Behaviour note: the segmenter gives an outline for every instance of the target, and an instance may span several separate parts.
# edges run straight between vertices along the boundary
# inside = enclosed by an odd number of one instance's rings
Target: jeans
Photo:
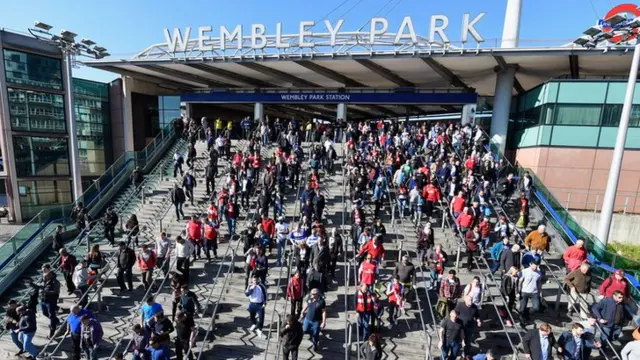
[[[19,340],[22,344],[23,345],[22,350],[23,350],[28,353],[34,358],[38,355],[38,351],[32,343],[33,338],[35,334],[35,332],[25,333],[27,332],[19,332],[18,335]]]
[[[176,218],[178,219],[182,219],[180,218],[184,217],[183,205],[182,201],[181,203],[176,203],[174,204],[176,211]]]
[[[360,338],[365,340],[366,342],[370,334],[370,315],[372,314],[366,313],[358,313],[357,323],[360,330],[361,335],[363,336]]]
[[[111,245],[115,244],[115,240],[114,227],[108,226],[110,227],[105,227],[105,237]]]
[[[12,343],[13,342],[19,350],[23,350],[23,345],[20,340],[19,337],[19,333],[12,331],[10,331]]]
[[[177,177],[178,170],[180,172],[180,176],[183,176],[183,172],[184,173],[182,168],[182,164],[174,164],[174,178]]]
[[[86,356],[87,360],[96,360],[98,359],[97,354],[97,348],[93,347],[85,347],[84,351]]]
[[[235,235],[236,223],[236,219],[234,218],[227,217],[227,223],[229,231],[229,235]]]
[[[399,215],[401,218],[405,218],[404,217],[406,206],[407,200],[405,199],[398,199],[398,207]]]
[[[189,258],[179,258],[181,257],[177,258],[176,269],[182,273],[184,277],[184,279],[188,284],[189,280],[189,276],[190,266]]]
[[[282,266],[283,260],[284,251],[286,244],[286,238],[282,238],[277,240],[277,266]]]
[[[294,360],[298,360],[298,346],[293,346],[289,347],[287,346],[283,346],[283,359],[286,360],[290,360],[288,359]]]
[[[321,325],[320,321],[312,321],[308,320],[305,316],[305,318],[303,322],[303,332],[306,334],[310,334],[313,345],[313,346],[317,346],[318,344],[319,339],[320,325]]]
[[[436,270],[432,269],[430,271],[430,279],[429,277],[430,282],[430,286],[437,291],[439,291],[439,284],[440,286],[439,279],[440,275],[439,274]]]
[[[483,251],[489,248],[490,242],[490,237],[483,237],[481,238],[480,247],[482,251]]]
[[[622,328],[622,327],[618,325],[614,325],[610,327],[602,327],[602,332],[600,340],[601,344],[604,349],[608,344],[607,345],[607,340],[610,342],[616,339],[621,336]]]
[[[49,327],[52,332],[56,329],[59,323],[59,319],[57,317],[57,299],[49,301],[42,301],[40,304],[42,313],[45,317],[49,318]]]
[[[526,293],[522,292],[521,295],[520,306],[519,311],[523,319],[528,320],[529,318],[529,312],[527,307],[529,298],[532,302],[533,311],[538,312],[540,308],[540,300],[539,293]]]
[[[442,354],[441,359],[444,360],[455,360],[457,357],[460,351],[461,347],[461,342],[451,341],[445,339],[444,341],[443,339]]]
[[[169,271],[170,261],[170,259],[165,257],[157,257],[157,266],[159,266],[165,276],[166,276]]]
[[[189,351],[190,349],[190,344],[176,337],[175,342],[175,351],[177,360],[183,360],[184,358],[184,354],[189,354],[188,357],[189,360],[193,360],[193,355],[194,351]]]
[[[81,357],[81,343],[82,337],[81,333],[71,333],[72,346],[71,357],[72,360],[79,360]]]
[[[257,330],[262,330],[263,326],[264,318],[264,311],[263,304],[261,303],[250,303],[248,309],[252,325],[256,325],[257,326]],[[257,322],[256,319],[256,314],[258,317]]]
[[[153,269],[147,269],[149,270],[141,271],[141,280],[146,291],[152,284],[153,282]]]

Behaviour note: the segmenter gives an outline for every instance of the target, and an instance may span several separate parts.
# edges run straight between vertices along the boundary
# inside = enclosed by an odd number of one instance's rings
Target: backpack
[[[440,318],[446,318],[448,315],[450,311],[449,310],[449,305],[447,299],[444,297],[440,297],[437,302],[435,309],[437,314]]]
[[[491,248],[491,250],[490,255],[493,260],[499,260],[503,249],[504,247],[504,245],[502,241],[501,241],[497,243]]]

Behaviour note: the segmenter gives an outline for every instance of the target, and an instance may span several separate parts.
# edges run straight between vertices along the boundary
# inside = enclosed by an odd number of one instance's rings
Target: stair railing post
[[[456,259],[456,273],[459,272],[459,267],[461,255],[461,252],[462,250],[460,245],[458,245]]]

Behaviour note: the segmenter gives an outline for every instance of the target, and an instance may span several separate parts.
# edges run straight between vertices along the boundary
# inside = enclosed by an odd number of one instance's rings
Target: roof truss
[[[438,74],[445,80],[450,83],[453,87],[463,88],[468,91],[472,91],[474,90],[470,87],[462,80],[449,69],[432,58],[430,57],[424,57],[420,59],[434,71]]]

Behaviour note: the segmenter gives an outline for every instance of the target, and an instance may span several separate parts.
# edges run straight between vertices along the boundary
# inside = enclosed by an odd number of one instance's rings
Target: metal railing
[[[216,304],[213,310],[210,321],[206,329],[203,341],[198,348],[198,354],[195,360],[200,360],[205,352],[204,347],[211,334],[215,327],[215,321],[218,310],[229,279],[233,274],[235,259],[235,255],[229,265],[229,268],[227,272],[218,296],[216,300]],[[250,210],[248,211],[245,220],[245,224],[248,225],[254,221],[256,216],[259,212],[260,204],[256,204],[255,210],[252,215]],[[256,180],[252,187],[252,193],[249,198],[251,199],[256,194],[259,187],[259,179],[256,175]],[[236,254],[242,241],[239,238],[233,253]],[[264,153],[269,150],[260,148],[261,156],[264,157]],[[215,346],[215,342],[211,340],[212,348]],[[247,140],[247,147],[249,143]],[[231,247],[230,243],[228,247]]]
[[[157,150],[161,149],[166,140],[172,140],[175,134],[172,127],[167,127],[143,150],[145,157],[137,156],[137,152],[126,152],[107,169],[104,174],[84,191],[82,197],[70,204],[53,207],[41,211],[19,231],[0,247],[0,257],[3,261],[0,265],[0,283],[12,275],[12,273],[24,259],[32,259],[38,256],[42,250],[41,245],[44,238],[51,236],[55,233],[57,225],[61,225],[66,228],[73,223],[68,216],[79,201],[83,202],[87,211],[92,212],[94,205],[99,203],[106,194],[113,190],[116,184],[126,180],[135,167],[141,164],[147,165],[149,160],[157,155]],[[14,263],[14,267],[8,266],[12,262]],[[35,241],[38,237],[42,241]],[[5,285],[0,286],[6,290]],[[82,238],[82,232],[80,238],[79,242]]]
[[[559,189],[555,189],[554,192],[566,195],[566,199],[562,203],[566,210],[590,211],[595,213],[600,212],[604,197],[604,190],[589,190]],[[635,207],[640,193],[618,192],[617,191],[614,206],[614,211],[624,214],[628,213],[633,214],[640,212],[640,208]],[[557,199],[561,199],[559,195]]]
[[[274,311],[272,314],[267,337],[267,343],[265,347],[265,360],[269,359],[269,355],[268,351],[270,346],[272,335],[272,328],[276,314],[278,318],[276,325],[277,325],[277,336],[279,341],[280,339],[280,327],[286,316],[287,310],[287,306],[290,300],[287,295],[287,291],[294,261],[293,249],[289,241],[286,241],[285,252],[287,247],[290,248],[289,258],[287,259],[286,274],[286,285],[283,294],[285,303],[282,312],[278,308],[278,298],[277,294],[274,294]],[[308,165],[298,183],[295,198],[296,205],[295,205],[291,223],[292,224],[296,222],[296,213],[299,219],[300,218],[302,209],[302,203],[300,199],[301,190],[305,187],[307,176],[310,170]],[[279,271],[278,280],[276,284],[276,289],[281,289],[282,272],[286,268],[282,265]],[[279,360],[281,353],[281,341],[278,342],[276,352],[276,359]],[[309,157],[310,159],[315,143],[311,142],[309,145]]]
[[[531,194],[530,204],[537,206],[543,215],[547,223],[557,230],[564,243],[569,246],[574,244],[579,239],[584,240],[586,248],[589,252],[589,260],[611,274],[617,269],[624,269],[629,273],[625,275],[631,285],[632,295],[636,301],[640,300],[640,261],[633,260],[607,250],[597,237],[584,229],[571,215],[544,185],[531,170],[515,166],[500,152],[498,147],[484,131],[485,137],[491,142],[485,148],[490,151],[496,160],[504,159],[510,168],[517,171],[520,176],[527,170],[532,177],[534,189]]]

